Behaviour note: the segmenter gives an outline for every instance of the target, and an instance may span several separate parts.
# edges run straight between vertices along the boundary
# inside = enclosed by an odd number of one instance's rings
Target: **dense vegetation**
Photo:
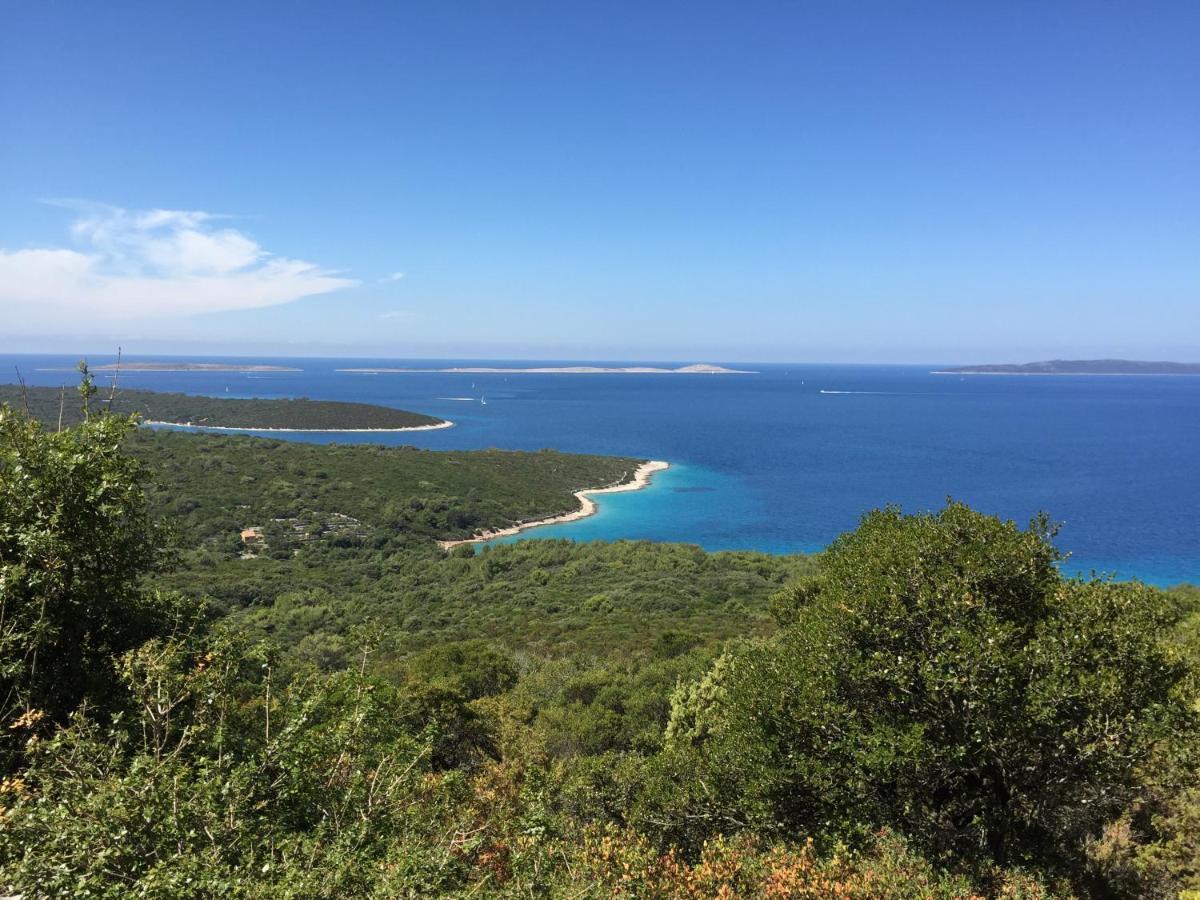
[[[423,414],[365,403],[300,399],[255,399],[217,398],[122,388],[110,400],[106,391],[93,399],[93,408],[108,408],[122,416],[136,414],[146,421],[233,428],[312,430],[391,429],[437,425],[443,420]],[[0,401],[29,412],[32,417],[57,428],[61,409],[63,426],[76,425],[84,416],[71,391],[58,388],[0,384]]]
[[[137,432],[128,421],[105,415],[50,434],[8,409],[0,414],[0,717],[0,892],[32,897],[631,896],[918,897],[1171,896],[1200,888],[1200,793],[1196,779],[1200,591],[1062,579],[1045,523],[1024,530],[953,503],[937,514],[872,513],[817,559],[705,553],[683,545],[530,543],[481,551],[436,549],[440,521],[403,514],[414,499],[470,509],[486,525],[528,512],[512,485],[546,492],[532,505],[553,511],[578,478],[615,477],[631,463],[547,454],[437,454]],[[270,535],[276,546],[248,558],[223,536],[256,515],[352,514],[363,528]]]
[[[805,558],[777,558],[755,553],[707,554],[695,547],[634,542],[583,545],[539,540],[498,547],[474,556],[413,551],[394,553],[307,546],[294,559],[196,557],[194,565],[158,579],[160,585],[204,593],[222,614],[238,613],[244,626],[272,636],[298,656],[327,665],[341,664],[350,650],[343,640],[355,626],[371,619],[395,625],[394,641],[405,651],[445,641],[487,636],[510,648],[540,655],[591,654],[646,650],[671,633],[717,639],[772,630],[768,599],[788,581],[812,567]]]
[[[361,445],[326,446],[237,436],[200,435],[143,430],[130,437],[129,448],[152,472],[151,501],[157,511],[179,530],[188,546],[229,547],[241,528],[267,525],[277,518],[319,528],[336,514],[360,521],[362,542],[377,550],[428,542],[433,538],[466,538],[478,529],[502,527],[579,508],[574,491],[629,480],[640,460],[559,453],[483,451],[437,452],[414,448]],[[280,535],[274,549],[291,553],[293,543]]]

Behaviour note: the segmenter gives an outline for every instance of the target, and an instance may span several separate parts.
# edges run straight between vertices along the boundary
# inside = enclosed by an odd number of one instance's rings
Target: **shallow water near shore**
[[[333,371],[345,367],[432,365],[428,360],[256,359],[252,361],[299,367],[299,372],[126,372],[122,386],[232,397],[306,397],[379,403],[452,419],[453,429],[389,434],[272,433],[270,438],[321,442],[407,444],[436,449],[495,447],[630,455],[671,462],[644,491],[598,496],[598,515],[499,540],[564,537],[578,540],[634,538],[691,542],[709,549],[755,549],[773,553],[812,552],[853,526],[865,510],[894,502],[909,511],[939,508],[948,495],[1023,524],[1040,509],[1064,525],[1057,542],[1073,555],[1064,568],[1073,572],[1105,571],[1162,584],[1200,580],[1200,378],[1139,376],[1079,378],[932,375],[937,366],[750,365],[705,359],[759,372],[753,375],[576,375],[415,373],[366,375]],[[0,357],[10,373],[16,364],[29,384],[72,384],[72,374],[37,370],[72,366],[74,356]],[[478,360],[445,360],[433,367],[480,365]]]

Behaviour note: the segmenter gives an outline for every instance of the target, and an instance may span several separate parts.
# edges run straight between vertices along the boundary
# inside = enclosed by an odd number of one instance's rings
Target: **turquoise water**
[[[750,497],[738,480],[699,466],[675,463],[669,469],[655,474],[647,487],[638,491],[596,495],[597,514],[583,519],[545,526],[486,542],[490,544],[510,543],[527,538],[576,540],[580,541],[630,539],[664,540],[696,543],[695,535],[702,530],[709,546],[722,548],[770,549],[756,546],[739,525],[755,514]],[[789,546],[788,551],[820,549],[820,544],[814,543],[806,547]]]
[[[930,366],[737,366],[760,370],[756,375],[484,375],[433,373],[358,375],[334,371],[342,367],[472,365],[472,361],[257,360],[302,368],[289,373],[125,373],[124,386],[228,396],[303,396],[382,403],[453,419],[454,429],[402,434],[275,434],[294,440],[411,444],[434,449],[496,447],[630,455],[672,463],[645,491],[597,496],[601,512],[589,519],[531,530],[520,538],[566,537],[579,540],[635,538],[692,542],[709,549],[755,549],[776,553],[811,551],[825,545],[872,507],[895,503],[910,511],[938,508],[949,495],[1022,524],[1042,509],[1063,525],[1058,544],[1072,554],[1067,569],[1104,571],[1164,584],[1200,578],[1200,377],[965,377],[932,375]],[[72,366],[70,357],[0,358],[10,373],[15,363],[30,383],[56,385],[72,381],[72,374],[37,370]]]

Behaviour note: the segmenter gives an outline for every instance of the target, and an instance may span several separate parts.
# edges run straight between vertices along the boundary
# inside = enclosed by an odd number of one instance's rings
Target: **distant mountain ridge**
[[[995,364],[954,367],[936,371],[932,374],[1003,374],[1038,375],[1200,375],[1200,363],[1189,363],[1158,361],[1140,361],[1117,359],[1100,359],[1096,360],[1053,360],[1019,364]]]

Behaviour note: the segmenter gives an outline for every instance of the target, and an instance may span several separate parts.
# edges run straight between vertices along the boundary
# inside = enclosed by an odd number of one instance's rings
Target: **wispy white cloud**
[[[69,229],[76,247],[0,250],[0,313],[27,322],[60,320],[65,313],[117,319],[248,309],[286,303],[300,298],[353,286],[358,283],[317,265],[272,254],[240,231],[217,225],[223,217],[201,211],[157,210],[134,211],[99,204],[69,204],[77,214]]]
[[[406,277],[406,273],[397,271],[378,280],[383,283],[400,281]]]
[[[392,310],[380,314],[378,318],[385,320],[405,320],[414,318],[413,312],[406,310]]]

